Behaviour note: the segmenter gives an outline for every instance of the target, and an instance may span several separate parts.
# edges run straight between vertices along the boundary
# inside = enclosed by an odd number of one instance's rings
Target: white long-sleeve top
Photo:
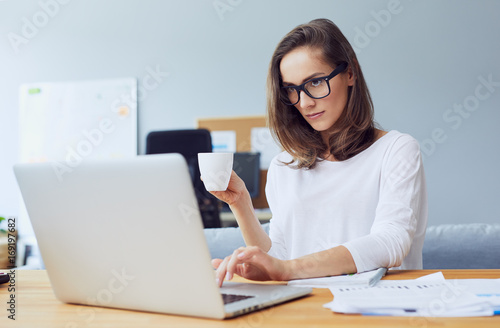
[[[269,234],[273,244],[268,254],[284,260],[292,259],[342,245],[349,249],[359,273],[381,267],[396,267],[402,269],[422,269],[422,250],[427,223],[427,193],[419,143],[409,135],[392,130],[380,138],[367,149],[346,161],[320,161],[314,169],[298,169],[292,165],[288,166],[281,163],[288,162],[293,158],[285,151],[274,158],[268,171],[266,194],[272,215]]]

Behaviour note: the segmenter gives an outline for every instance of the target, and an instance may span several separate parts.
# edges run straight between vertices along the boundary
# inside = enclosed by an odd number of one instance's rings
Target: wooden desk
[[[6,304],[8,293],[6,284],[0,285],[0,327],[62,327],[67,328],[88,327],[228,327],[249,328],[272,327],[432,327],[500,327],[500,317],[442,318],[379,317],[337,314],[321,306],[333,299],[329,289],[314,289],[312,295],[305,298],[236,318],[223,321],[112,309],[63,304],[56,299],[53,293],[45,271],[16,271],[16,322],[7,319]],[[481,278],[500,278],[500,270],[441,270],[447,279]],[[412,279],[435,272],[438,270],[421,270],[417,271],[392,271],[383,279]]]

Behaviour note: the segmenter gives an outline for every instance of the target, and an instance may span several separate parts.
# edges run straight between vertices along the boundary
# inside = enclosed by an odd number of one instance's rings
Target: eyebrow
[[[300,84],[304,83],[305,82],[314,78],[319,77],[327,76],[328,74],[324,75],[326,74],[323,72],[316,72],[303,79],[301,83]],[[284,82],[282,82],[284,86],[288,86],[295,85],[295,84],[288,82],[282,81]]]

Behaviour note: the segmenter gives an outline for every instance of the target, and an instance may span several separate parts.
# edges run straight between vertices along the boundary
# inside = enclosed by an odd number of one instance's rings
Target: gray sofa
[[[430,226],[427,229],[423,250],[423,269],[500,269],[500,224],[489,224],[473,223],[471,224],[453,224]],[[217,228],[215,229],[205,229],[205,234],[212,258],[223,258],[231,254],[234,249],[245,245],[244,241],[241,235],[239,228]],[[263,225],[267,233],[269,228],[267,223]]]
[[[470,224],[451,224],[432,226],[428,227],[423,249],[423,265],[424,269],[500,269],[500,224],[491,224],[474,223]]]

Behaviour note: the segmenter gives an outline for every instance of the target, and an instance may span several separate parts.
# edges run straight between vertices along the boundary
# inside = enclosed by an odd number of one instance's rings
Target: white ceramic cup
[[[198,158],[201,177],[207,191],[224,191],[227,189],[231,174],[233,165],[233,153],[198,153]]]

